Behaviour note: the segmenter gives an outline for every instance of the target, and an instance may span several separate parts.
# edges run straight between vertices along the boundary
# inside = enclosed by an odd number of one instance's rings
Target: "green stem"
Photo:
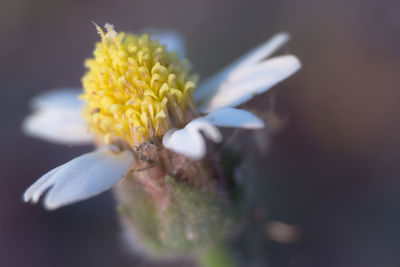
[[[226,245],[221,243],[210,247],[198,253],[197,257],[197,261],[200,267],[235,267],[237,266],[232,256],[232,254],[230,250]]]

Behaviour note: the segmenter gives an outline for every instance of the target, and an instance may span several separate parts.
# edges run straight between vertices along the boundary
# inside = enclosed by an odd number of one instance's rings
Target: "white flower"
[[[206,81],[199,85],[193,96],[198,110],[204,116],[194,119],[183,128],[170,130],[164,136],[162,142],[165,147],[177,153],[182,154],[195,160],[203,157],[206,149],[203,135],[215,142],[220,142],[222,137],[217,127],[228,127],[252,129],[259,129],[264,127],[263,121],[251,113],[234,107],[243,103],[255,96],[262,93],[294,73],[302,66],[299,61],[294,55],[285,55],[266,59],[288,41],[289,37],[287,33],[280,33],[243,56]],[[26,190],[24,194],[24,200],[36,203],[43,194],[48,190],[44,202],[46,209],[53,209],[100,194],[114,185],[130,170],[134,160],[134,156],[130,150],[119,151],[114,146],[105,146],[90,153],[85,154],[70,161],[56,168],[44,175]],[[23,129],[26,134],[60,144],[88,144],[92,142],[92,136],[86,131],[86,124],[80,115],[83,104],[78,101],[79,89],[62,89],[43,94],[33,100],[33,113],[27,117],[23,124]],[[175,33],[169,34],[160,32],[155,35],[163,43],[172,48],[177,49],[180,56],[184,55],[184,45],[180,36]]]

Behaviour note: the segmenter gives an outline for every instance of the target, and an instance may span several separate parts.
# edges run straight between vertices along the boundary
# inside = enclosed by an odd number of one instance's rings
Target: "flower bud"
[[[136,248],[151,256],[180,256],[189,254],[213,244],[225,236],[229,227],[233,223],[232,210],[226,194],[220,184],[222,177],[218,170],[209,158],[198,161],[194,161],[149,142],[136,146],[134,150],[135,162],[131,172],[115,187],[114,191],[119,207],[119,214],[130,242],[135,244]]]

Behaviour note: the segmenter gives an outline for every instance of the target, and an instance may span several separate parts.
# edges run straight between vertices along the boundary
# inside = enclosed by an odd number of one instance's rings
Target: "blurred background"
[[[149,263],[139,256],[130,254],[121,241],[120,229],[110,193],[52,212],[47,212],[39,205],[22,204],[21,196],[24,190],[43,173],[91,149],[87,147],[61,147],[23,136],[20,123],[29,112],[28,101],[40,92],[61,86],[79,86],[84,69],[83,62],[91,53],[98,36],[91,21],[102,25],[106,22],[114,23],[116,30],[137,32],[146,27],[171,28],[181,32],[186,37],[188,56],[202,77],[207,77],[243,53],[269,38],[274,33],[285,30],[291,33],[292,40],[283,51],[297,55],[303,63],[302,70],[267,93],[258,97],[245,106],[266,115],[275,110],[283,118],[284,126],[274,137],[267,152],[257,151],[251,154],[251,161],[264,168],[256,171],[244,181],[252,195],[244,227],[234,241],[237,257],[245,266],[363,266],[400,267],[400,122],[400,15],[400,2],[393,0],[376,1],[372,0],[247,1],[233,0],[173,1],[1,0],[0,5],[0,104],[1,137],[0,142],[0,266],[165,266],[165,264]],[[281,222],[295,227],[295,239],[277,238],[270,232],[273,222]],[[257,133],[254,139],[262,140],[263,134]]]

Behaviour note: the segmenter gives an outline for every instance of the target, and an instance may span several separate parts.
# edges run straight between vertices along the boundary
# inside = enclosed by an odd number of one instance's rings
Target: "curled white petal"
[[[168,50],[170,51],[174,51],[178,53],[180,59],[181,59],[185,58],[186,54],[186,50],[185,41],[182,35],[179,33],[175,31],[171,30],[162,30],[148,29],[143,32],[147,32],[151,34],[151,38],[159,41],[160,44],[162,44],[166,45]]]
[[[264,43],[242,56],[226,67],[221,71],[215,75],[205,81],[199,85],[198,89],[195,91],[194,96],[196,103],[202,105],[206,105],[213,97],[216,93],[220,85],[229,77],[232,72],[239,72],[243,68],[247,66],[255,64],[265,59],[271,55],[275,52],[291,38],[288,33],[283,32],[275,35],[270,39]]]
[[[241,70],[232,72],[218,88],[215,94],[210,100],[199,107],[200,112],[210,112],[220,107],[230,107],[239,105],[247,101],[256,95],[264,92],[294,73],[301,67],[301,63],[295,56],[289,55],[276,57],[255,65],[251,65],[241,68]]]
[[[35,112],[26,117],[22,125],[23,132],[28,135],[34,137],[54,143],[59,144],[75,145],[76,144],[87,144],[91,143],[93,139],[92,135],[88,133],[86,123],[82,118],[80,109],[71,110],[59,109],[43,109]]]
[[[227,107],[222,107],[224,108],[219,108],[210,113],[206,116],[204,118],[214,125],[222,127],[244,128],[247,129],[259,129],[265,127],[264,122],[251,112],[239,109]]]
[[[36,203],[46,190],[48,190],[44,201],[45,208],[49,209],[54,209],[82,200],[95,196],[109,189],[119,181],[130,169],[134,159],[133,154],[129,151],[122,151],[118,153],[114,153],[110,147],[104,147],[93,152],[82,155],[56,168],[43,176],[27,189],[24,194],[24,200]]]
[[[218,129],[213,125],[209,122],[203,118],[199,118],[192,121],[188,124],[182,129],[178,130],[170,130],[163,138],[163,145],[167,148],[175,152],[186,156],[196,160],[202,158],[205,154],[206,150],[206,146],[205,141],[201,133],[202,132],[205,136],[213,141],[218,143],[222,141],[222,136]]]

